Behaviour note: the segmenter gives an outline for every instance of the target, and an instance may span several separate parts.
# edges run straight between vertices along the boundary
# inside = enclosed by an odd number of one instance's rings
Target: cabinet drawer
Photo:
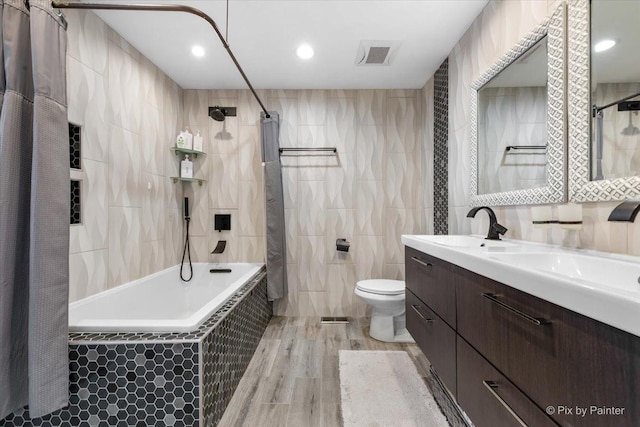
[[[553,421],[540,409],[468,344],[462,338],[457,337],[457,375],[459,387],[457,401],[471,419],[476,427],[521,427],[525,426],[538,427],[557,427],[557,424]]]
[[[430,309],[414,294],[410,290],[406,290],[406,325],[419,347],[428,359],[444,383],[454,396],[456,395],[456,333],[436,314]]]
[[[640,416],[640,401],[635,397],[640,386],[640,338],[601,323],[487,278],[463,270],[457,274],[458,333],[504,375],[542,409],[551,406],[557,409],[552,418],[562,426],[636,426]],[[606,415],[598,414],[597,408],[624,408],[623,413]],[[587,408],[588,414],[579,416],[575,407]],[[570,408],[571,412],[558,412],[557,407]]]
[[[441,260],[408,247],[406,247],[405,254],[406,278],[406,286],[451,326],[456,329],[456,315],[455,284],[451,270],[451,265]]]

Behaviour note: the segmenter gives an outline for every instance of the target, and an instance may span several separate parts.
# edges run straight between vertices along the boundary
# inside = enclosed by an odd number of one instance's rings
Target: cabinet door
[[[456,333],[437,315],[409,290],[406,290],[406,326],[418,345],[451,393],[456,397]]]
[[[458,333],[503,374],[541,408],[552,407],[555,412],[553,417],[561,426],[609,427],[638,426],[640,422],[640,400],[637,396],[640,389],[640,338],[634,336],[525,293],[470,272],[464,270],[457,278]]]
[[[454,329],[456,328],[456,315],[455,284],[451,270],[452,266],[446,262],[408,247],[405,251],[406,286]]]
[[[460,405],[471,419],[476,427],[521,427],[525,426],[538,427],[557,427],[557,424],[553,421],[508,380],[468,344],[462,338],[457,337],[457,363],[458,395],[457,399]]]

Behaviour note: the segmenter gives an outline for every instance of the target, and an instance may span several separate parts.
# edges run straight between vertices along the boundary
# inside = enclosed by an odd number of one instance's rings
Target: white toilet
[[[405,281],[381,279],[365,280],[356,282],[355,294],[361,298],[372,307],[372,311],[370,329],[370,336],[375,339],[386,342],[407,343],[411,343],[415,342],[409,333],[406,328],[405,311]]]

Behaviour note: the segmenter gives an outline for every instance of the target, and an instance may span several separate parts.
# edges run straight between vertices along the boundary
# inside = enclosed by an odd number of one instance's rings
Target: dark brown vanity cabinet
[[[478,427],[487,426],[515,425],[544,426],[548,425],[597,427],[640,426],[640,338],[490,279],[436,259],[432,263],[439,266],[438,285],[447,294],[439,298],[446,301],[453,293],[455,301],[454,307],[456,344],[455,357],[455,377],[458,402]],[[426,343],[422,336],[417,342],[430,360],[439,344],[449,349],[450,338],[442,343]],[[410,274],[411,258],[407,257],[407,288],[418,295],[414,288],[424,285]],[[409,319],[410,306],[407,302],[407,325],[412,334],[419,331]],[[425,298],[422,302],[438,313]],[[439,365],[433,365],[440,376]]]

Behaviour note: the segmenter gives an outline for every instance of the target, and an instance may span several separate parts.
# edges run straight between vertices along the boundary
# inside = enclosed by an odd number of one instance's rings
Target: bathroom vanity
[[[637,282],[640,266],[636,259],[513,241],[490,241],[470,236],[402,236],[405,244],[407,327],[452,396],[477,427],[518,426],[637,426],[640,421],[640,334],[640,287]],[[606,282],[602,287],[590,280],[603,280],[595,272],[587,277],[581,276],[589,265],[601,270],[619,284],[617,288]]]

